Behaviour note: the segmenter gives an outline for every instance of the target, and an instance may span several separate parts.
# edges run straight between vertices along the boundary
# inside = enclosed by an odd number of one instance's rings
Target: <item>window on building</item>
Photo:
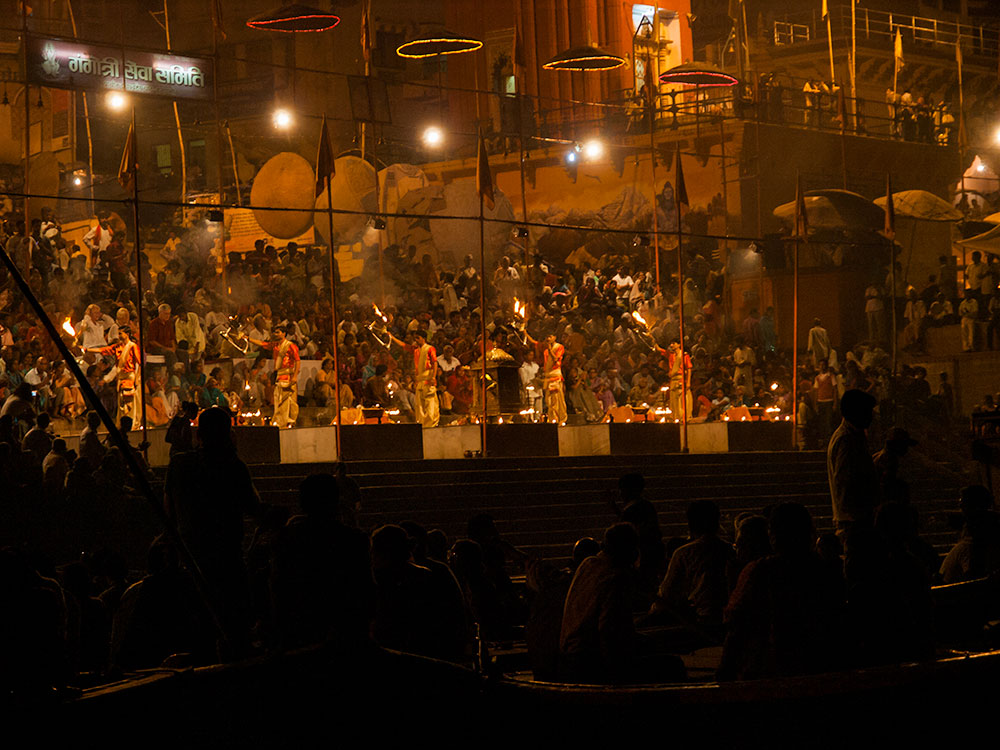
[[[187,154],[187,170],[189,179],[194,184],[200,184],[204,179],[206,172],[206,141],[203,139],[197,139],[188,141]]]
[[[162,144],[154,147],[154,159],[156,168],[161,174],[165,176],[170,174],[172,170],[172,165],[171,146],[168,144]]]
[[[373,64],[378,68],[401,69],[405,68],[406,59],[396,54],[396,49],[406,41],[404,34],[399,32],[380,30],[375,32],[375,43],[372,53]]]

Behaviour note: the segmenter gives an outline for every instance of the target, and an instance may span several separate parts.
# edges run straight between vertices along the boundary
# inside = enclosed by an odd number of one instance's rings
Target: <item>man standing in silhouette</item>
[[[197,428],[198,450],[177,454],[171,458],[165,481],[165,510],[177,525],[179,534],[195,559],[206,581],[231,650],[222,656],[236,657],[246,653],[249,645],[250,613],[247,577],[242,551],[245,517],[256,512],[260,500],[247,467],[238,456],[231,435],[231,416],[219,406],[202,411]]]
[[[867,445],[866,430],[871,424],[876,403],[874,397],[858,388],[846,391],[841,400],[842,422],[831,438],[827,451],[828,478],[832,502],[833,518],[839,535],[845,537],[845,545],[849,546],[851,537],[857,532],[864,532],[873,528],[874,514],[879,494],[879,483],[872,457]]]

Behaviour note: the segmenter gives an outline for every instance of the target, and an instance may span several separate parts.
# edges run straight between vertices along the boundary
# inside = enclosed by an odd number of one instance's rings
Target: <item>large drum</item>
[[[251,203],[253,207],[266,206],[281,209],[301,209],[297,210],[270,210],[254,207],[254,217],[264,231],[277,239],[292,239],[298,237],[308,230],[312,222],[315,197],[315,178],[312,166],[306,159],[296,153],[282,152],[268,160],[261,168],[254,179],[251,191]]]

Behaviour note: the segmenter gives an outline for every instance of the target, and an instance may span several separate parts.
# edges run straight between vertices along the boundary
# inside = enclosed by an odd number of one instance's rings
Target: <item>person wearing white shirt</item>
[[[534,409],[536,415],[542,415],[542,390],[536,382],[539,374],[540,367],[539,363],[535,361],[535,356],[533,351],[529,349],[525,355],[524,360],[519,369],[519,374],[521,383],[527,394],[527,400],[528,408]]]
[[[448,344],[443,347],[443,356],[438,358],[438,368],[443,373],[448,373],[460,366],[460,361],[454,355],[454,349],[452,345]]]
[[[79,345],[84,349],[102,347],[107,346],[108,342],[106,336],[107,331],[114,325],[114,321],[107,315],[102,313],[101,308],[96,304],[92,304],[87,307],[84,317],[78,325],[77,332],[80,337]]]

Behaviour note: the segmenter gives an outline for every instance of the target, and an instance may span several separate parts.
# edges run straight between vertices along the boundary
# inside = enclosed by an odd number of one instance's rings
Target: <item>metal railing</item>
[[[960,41],[964,53],[996,57],[1000,48],[1000,29],[982,25],[957,23],[938,19],[869,9],[858,6],[856,10],[855,32],[858,40],[875,40],[886,45],[890,51],[898,29],[905,45],[930,46],[953,49]],[[773,43],[778,46],[795,44],[827,38],[826,23],[818,9],[782,16],[773,20]],[[852,23],[850,6],[839,5],[830,9],[830,25],[833,36],[850,36]]]

